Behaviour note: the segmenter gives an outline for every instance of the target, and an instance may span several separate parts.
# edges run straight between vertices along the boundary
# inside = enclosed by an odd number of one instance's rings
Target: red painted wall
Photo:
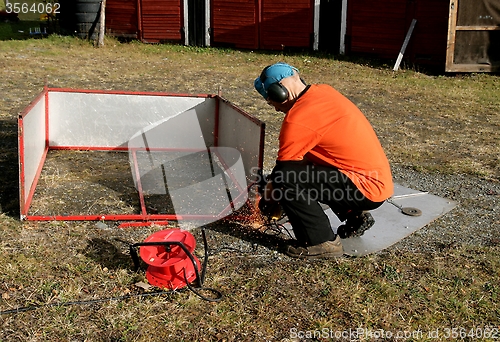
[[[348,53],[361,53],[377,57],[396,59],[402,46],[412,20],[416,18],[417,22],[411,37],[404,56],[412,62],[437,65],[445,63],[448,25],[448,12],[449,0],[381,0],[377,1],[367,0],[348,0],[348,8],[346,42],[346,49]]]
[[[141,21],[142,25],[141,30],[142,40],[146,42],[179,41],[182,39],[182,19],[181,0],[141,0]]]
[[[106,5],[106,34],[121,37],[138,38],[139,29],[138,28],[137,0],[107,0]]]
[[[238,48],[265,49],[280,50],[292,47],[308,48],[312,46],[313,24],[314,9],[312,0],[239,0],[235,1],[223,0],[212,0],[211,7],[212,46],[232,46]]]
[[[213,0],[211,4],[211,34],[214,45],[225,46],[223,45],[233,46],[239,48],[257,49],[259,45],[258,23],[258,0]]]

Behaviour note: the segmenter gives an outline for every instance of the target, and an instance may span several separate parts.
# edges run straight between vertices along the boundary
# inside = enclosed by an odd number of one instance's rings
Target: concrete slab
[[[457,205],[454,201],[436,196],[428,193],[408,188],[395,184],[395,189],[393,197],[376,210],[371,211],[376,222],[372,228],[365,232],[364,236],[352,238],[342,240],[345,252],[345,254],[353,256],[361,256],[380,251],[387,248],[406,237],[453,209]],[[325,212],[329,217],[332,228],[336,233],[337,228],[341,223],[331,209],[327,208]],[[410,216],[403,213],[403,208],[415,208],[421,211],[421,216]],[[286,222],[283,226],[293,235],[290,223]]]

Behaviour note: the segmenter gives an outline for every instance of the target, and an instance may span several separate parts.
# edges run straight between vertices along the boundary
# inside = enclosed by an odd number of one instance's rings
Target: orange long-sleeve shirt
[[[329,85],[311,85],[307,91],[301,95],[285,116],[280,132],[278,157],[279,161],[294,161],[306,159],[314,163],[333,166],[350,178],[360,191],[369,199],[375,202],[380,202],[385,200],[393,194],[393,182],[389,163],[381,145],[370,123],[359,109],[348,99]]]

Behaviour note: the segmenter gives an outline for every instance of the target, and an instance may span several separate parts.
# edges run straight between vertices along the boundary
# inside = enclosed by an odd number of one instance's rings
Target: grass
[[[253,80],[265,65],[282,60],[297,66],[308,82],[331,84],[354,101],[373,123],[391,163],[413,168],[423,173],[470,174],[497,182],[500,178],[500,115],[500,79],[494,74],[438,75],[406,68],[394,74],[391,66],[381,62],[315,54],[293,54],[131,43],[123,44],[107,37],[104,48],[95,48],[92,43],[69,37],[50,36],[46,39],[8,40],[0,42],[0,61],[2,76],[0,106],[0,162],[2,181],[0,185],[1,223],[0,254],[0,309],[5,310],[28,305],[41,305],[128,295],[142,292],[134,284],[144,280],[144,273],[134,273],[125,241],[139,242],[159,228],[101,229],[93,222],[22,222],[18,220],[17,175],[17,114],[47,85],[56,87],[197,93],[216,93],[220,88],[225,98],[266,122],[266,144],[265,165],[268,170],[273,165],[281,115],[273,112],[252,88]],[[453,327],[459,333],[490,329],[497,339],[500,319],[499,296],[500,247],[496,243],[489,246],[449,245],[431,253],[411,253],[390,249],[382,253],[360,258],[348,258],[330,262],[307,262],[294,260],[272,252],[257,243],[250,245],[237,236],[210,230],[208,234],[211,250],[206,285],[224,292],[224,300],[217,303],[204,302],[187,290],[167,295],[81,305],[47,307],[32,311],[2,316],[0,341],[53,341],[292,341],[294,336],[303,340],[323,340],[351,329],[357,333],[357,340],[374,340],[378,333],[400,334],[400,340],[444,340]],[[473,340],[471,333],[464,340]]]

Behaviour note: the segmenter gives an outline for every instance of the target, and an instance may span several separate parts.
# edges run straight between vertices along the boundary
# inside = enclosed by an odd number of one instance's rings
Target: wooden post
[[[340,39],[340,43],[339,52],[341,55],[345,55],[346,51],[345,41],[347,28],[347,1],[349,0],[342,0],[341,18]]]
[[[314,29],[313,38],[313,51],[317,51],[319,47],[319,32],[320,12],[320,0],[314,0],[314,7],[313,11],[314,15],[313,16],[313,31]]]
[[[446,57],[445,72],[449,72],[453,70],[454,59],[455,41],[456,29],[457,23],[457,19],[458,5],[456,0],[450,0],[449,18],[448,27],[448,32],[446,53]]]
[[[398,69],[404,54],[407,46],[411,37],[411,36],[417,20],[415,19],[413,19],[410,26],[403,44],[399,54],[397,60],[393,69],[393,71],[397,71]]]
[[[183,17],[184,37],[184,45],[188,46],[190,45],[189,36],[189,25],[188,0],[182,0],[182,5],[184,9],[183,13],[184,13]]]
[[[106,0],[102,0],[101,4],[100,17],[100,27],[98,39],[98,46],[100,47],[104,46],[105,23],[105,14]]]

